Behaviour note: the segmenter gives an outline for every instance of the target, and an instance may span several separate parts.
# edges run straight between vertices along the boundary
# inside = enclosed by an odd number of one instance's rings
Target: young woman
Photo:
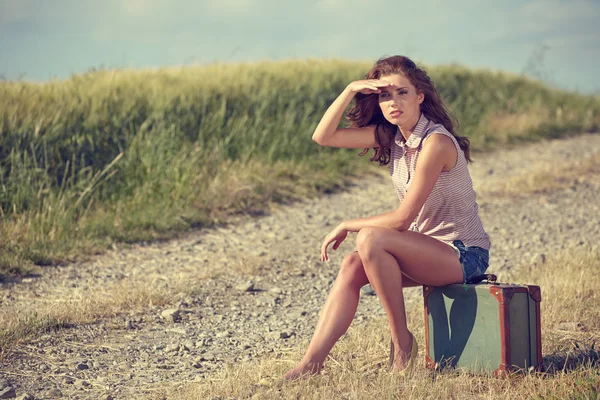
[[[325,237],[321,249],[321,261],[328,261],[327,249],[330,243],[335,251],[350,232],[357,232],[356,251],[346,255],[324,306],[311,341],[301,362],[283,376],[287,379],[294,379],[319,372],[332,347],[348,328],[357,309],[361,287],[370,282],[385,310],[389,324],[393,346],[393,368],[402,375],[412,367],[418,351],[416,340],[408,329],[402,288],[421,285],[441,286],[446,284],[466,282],[470,277],[484,273],[488,266],[490,242],[478,215],[478,207],[467,165],[470,160],[468,139],[457,135],[454,120],[426,72],[405,56],[394,56],[378,60],[364,79],[350,83],[324,114],[313,135],[313,140],[322,146],[365,149],[360,155],[373,148],[376,154],[370,159],[389,166],[393,184],[400,200],[400,206],[395,210],[371,217],[344,221]],[[349,128],[338,128],[341,117],[353,98],[356,103],[347,116],[351,123]]]

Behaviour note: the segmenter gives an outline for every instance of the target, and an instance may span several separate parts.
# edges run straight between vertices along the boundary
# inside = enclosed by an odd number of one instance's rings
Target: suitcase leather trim
[[[429,334],[428,313],[427,298],[434,289],[434,287],[428,286],[423,286],[424,307],[425,327],[425,347],[426,351],[425,362],[427,368],[431,369],[435,369],[435,363],[429,354]]]
[[[529,293],[530,297],[535,301],[536,312],[537,340],[537,366],[534,368],[539,371],[542,371],[543,367],[542,361],[541,330],[541,311],[540,304],[542,300],[541,291],[539,286],[529,285],[527,286]]]
[[[510,325],[508,305],[515,292],[526,290],[505,289],[495,285],[490,287],[490,293],[496,298],[499,303],[499,311],[500,331],[501,337],[505,337],[501,342],[501,357],[502,361],[498,368],[493,373],[494,376],[505,375],[510,369],[511,364],[510,353],[510,331],[509,329]]]
[[[541,371],[543,370],[542,357],[542,351],[541,328],[541,309],[540,304],[542,300],[540,286],[527,285],[531,297],[535,302],[536,311],[537,341],[537,364],[538,364],[535,368],[536,370]]]

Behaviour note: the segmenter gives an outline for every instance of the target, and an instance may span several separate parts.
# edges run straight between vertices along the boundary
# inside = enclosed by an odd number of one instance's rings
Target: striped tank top
[[[450,244],[455,240],[460,240],[467,246],[477,246],[490,250],[490,240],[484,229],[478,214],[478,207],[475,193],[465,157],[463,152],[454,136],[441,125],[431,121],[422,114],[412,133],[406,142],[399,128],[391,145],[390,173],[394,187],[401,202],[410,187],[415,170],[417,160],[426,139],[433,133],[446,135],[451,138],[458,152],[457,163],[450,171],[440,173],[439,177],[418,215],[412,223],[410,229],[427,235]]]

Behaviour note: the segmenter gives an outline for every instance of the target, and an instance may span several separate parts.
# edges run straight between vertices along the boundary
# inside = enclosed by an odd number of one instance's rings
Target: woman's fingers
[[[321,261],[327,261],[329,260],[327,252],[327,249],[329,245],[330,244],[335,240],[327,237],[323,243],[321,250]],[[334,250],[336,249],[335,244],[333,248]]]
[[[390,86],[393,84],[387,81],[383,80],[381,80],[377,79],[372,81],[374,85],[375,85],[378,87],[383,87]]]
[[[392,85],[391,83],[386,81],[374,79],[375,80],[369,80],[363,81],[363,87],[361,91],[361,92],[365,94],[380,93],[382,87],[387,87]]]
[[[392,86],[392,83],[384,80],[378,79],[367,79],[363,80],[353,81],[349,86],[354,92],[358,92],[366,94],[380,93],[380,88],[385,87]]]
[[[364,86],[366,87],[362,89],[362,92],[365,94],[380,93],[381,91],[377,86],[373,85],[368,85],[370,86]]]
[[[328,256],[327,251],[328,246],[333,242],[335,242],[332,247],[332,250],[337,250],[345,238],[343,239],[326,239],[323,243],[321,250],[321,260],[322,262],[327,261],[329,260]]]
[[[327,246],[329,245],[329,241],[327,239],[323,242],[321,250],[321,260],[322,262],[327,261],[328,257],[327,256]]]

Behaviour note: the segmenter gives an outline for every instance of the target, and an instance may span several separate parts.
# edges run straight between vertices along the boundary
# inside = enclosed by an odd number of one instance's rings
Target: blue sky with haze
[[[91,68],[154,67],[188,64],[316,57],[374,60],[384,55],[403,54],[428,65],[457,63],[470,67],[530,73],[560,87],[578,90],[585,93],[600,93],[600,0],[525,0],[521,1],[457,0],[452,1],[432,0],[307,0],[303,1],[263,0],[0,0],[0,75],[6,79],[45,81],[53,77],[63,79]]]

